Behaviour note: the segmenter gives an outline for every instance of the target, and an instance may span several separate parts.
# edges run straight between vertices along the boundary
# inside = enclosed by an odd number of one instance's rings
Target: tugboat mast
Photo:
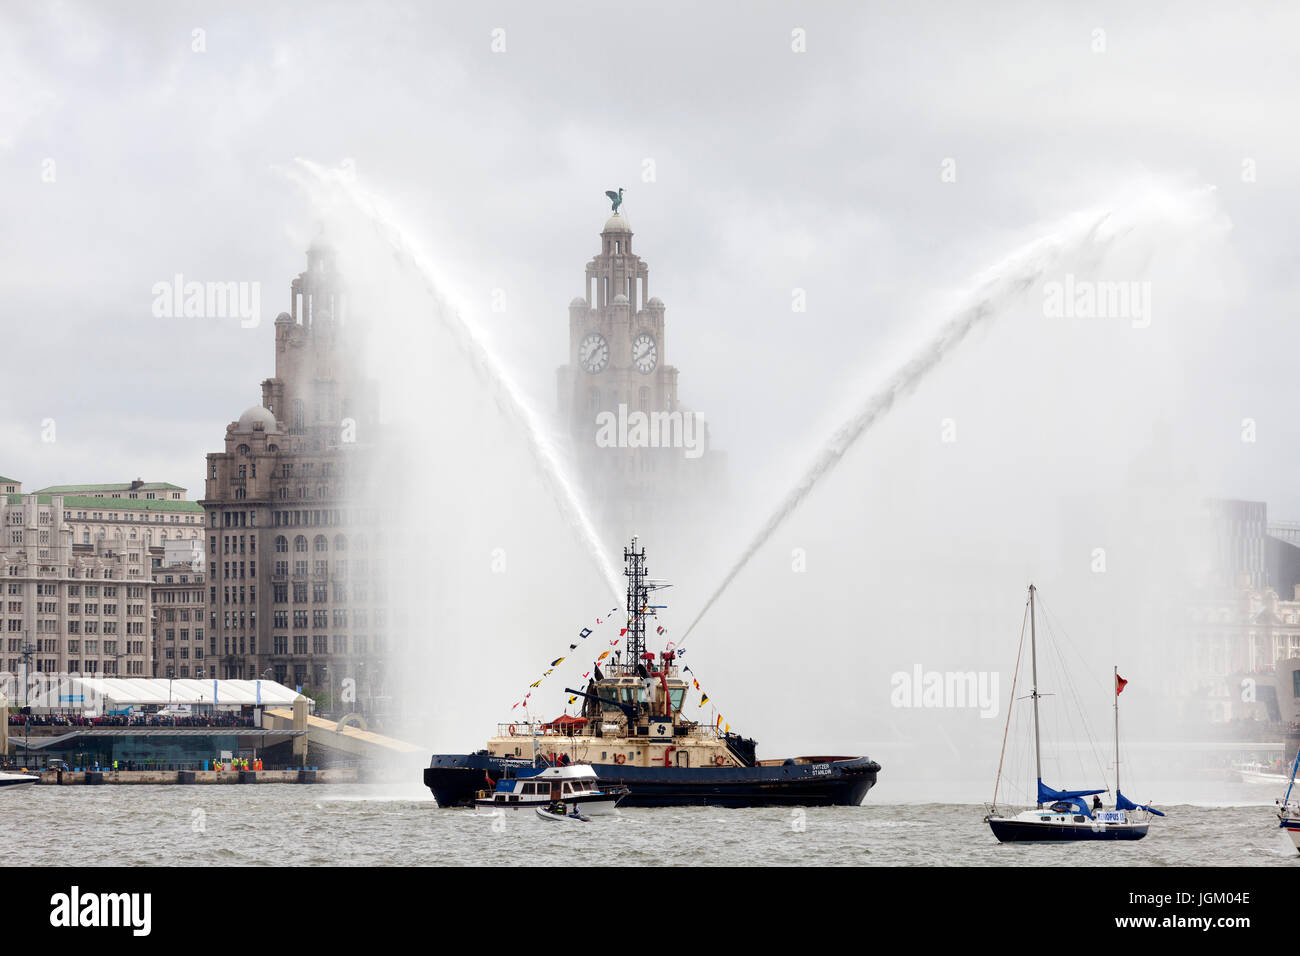
[[[635,674],[637,666],[642,664],[645,651],[645,616],[640,610],[648,606],[649,592],[645,562],[646,554],[644,547],[637,551],[637,536],[633,535],[630,548],[624,548],[625,574],[628,579],[626,608],[629,618],[626,646],[629,656],[627,671]]]

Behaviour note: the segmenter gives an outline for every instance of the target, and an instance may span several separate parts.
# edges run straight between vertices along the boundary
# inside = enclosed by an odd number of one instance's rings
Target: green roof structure
[[[197,502],[162,499],[137,499],[103,498],[91,496],[64,495],[64,509],[87,509],[127,511],[176,512],[202,514],[204,510]],[[39,492],[36,503],[44,505],[51,504],[53,495]],[[23,494],[4,495],[9,504],[21,504],[24,498]]]

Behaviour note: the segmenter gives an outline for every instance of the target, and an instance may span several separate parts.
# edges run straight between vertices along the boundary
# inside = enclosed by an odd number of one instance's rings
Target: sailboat
[[[1050,842],[1096,840],[1138,840],[1147,835],[1151,816],[1165,815],[1152,807],[1136,804],[1124,796],[1119,786],[1119,733],[1118,700],[1126,682],[1114,671],[1116,802],[1113,810],[1102,810],[1098,799],[1091,808],[1086,798],[1103,794],[1106,789],[1058,790],[1044,784],[1042,777],[1042,760],[1036,642],[1036,587],[1030,583],[1028,597],[1031,643],[1032,692],[1034,723],[1036,780],[1036,808],[1010,814],[998,811],[997,794],[1006,748],[1005,731],[993,803],[985,819],[1000,842]]]
[[[1286,831],[1296,849],[1300,853],[1300,802],[1295,802],[1291,799],[1297,771],[1300,767],[1300,750],[1298,750],[1296,758],[1293,764],[1291,775],[1285,795],[1278,807],[1279,827]]]

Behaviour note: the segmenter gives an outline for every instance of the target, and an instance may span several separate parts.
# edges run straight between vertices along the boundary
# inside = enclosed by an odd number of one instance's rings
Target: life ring
[[[510,724],[508,730],[508,734],[513,737],[517,735],[516,725]]]
[[[725,765],[726,761],[724,756],[720,754],[714,756],[714,762],[715,766],[721,767]]]
[[[617,764],[621,765],[625,763],[626,759],[625,754],[619,753],[615,755],[614,759]]]

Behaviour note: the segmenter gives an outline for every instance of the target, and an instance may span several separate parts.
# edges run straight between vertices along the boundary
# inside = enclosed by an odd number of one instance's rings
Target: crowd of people
[[[81,714],[35,714],[31,715],[11,714],[8,719],[9,726],[52,727],[185,727],[196,728],[219,727],[255,727],[253,717],[231,712],[220,712],[215,714],[184,716],[132,715],[110,715],[91,717]]]

